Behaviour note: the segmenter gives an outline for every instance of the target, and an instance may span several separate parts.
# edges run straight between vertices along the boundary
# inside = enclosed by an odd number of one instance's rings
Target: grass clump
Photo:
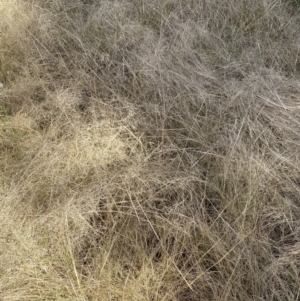
[[[300,192],[299,145],[300,139],[298,65],[299,19],[292,10],[291,1],[252,1],[251,6],[242,1],[144,1],[126,0],[108,1],[60,0],[0,1],[0,79],[5,85],[0,91],[0,227],[0,300],[181,300],[274,300],[299,300],[299,196]]]

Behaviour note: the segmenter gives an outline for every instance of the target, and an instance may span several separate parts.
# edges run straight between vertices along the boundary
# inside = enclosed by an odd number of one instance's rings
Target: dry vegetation
[[[108,0],[104,1],[82,0],[0,0],[0,82],[5,83],[0,93],[0,301],[70,300],[87,301],[101,300],[189,301],[193,300],[246,301],[260,300],[285,301],[300,300],[300,60],[300,2],[295,0],[252,0],[250,5],[246,0]]]

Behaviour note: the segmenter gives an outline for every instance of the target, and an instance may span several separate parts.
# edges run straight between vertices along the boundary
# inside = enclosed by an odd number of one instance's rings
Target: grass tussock
[[[5,301],[20,300],[155,300],[159,301],[218,300],[254,300],[291,301],[299,300],[300,260],[300,194],[299,45],[299,1],[256,0],[251,2],[235,0],[224,1],[122,0],[110,1],[60,0],[0,1],[0,82],[5,85],[0,91],[0,299]]]

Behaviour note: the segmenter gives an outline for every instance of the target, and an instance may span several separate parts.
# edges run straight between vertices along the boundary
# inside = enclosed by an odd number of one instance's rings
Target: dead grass
[[[271,0],[246,2],[235,0],[225,1],[121,0],[100,2],[79,0],[21,1],[0,1],[0,80],[5,86],[0,92],[0,299],[5,301],[20,300],[155,300],[159,301],[218,300],[261,300],[284,301],[299,300],[300,178],[299,158],[300,132],[299,109],[299,4],[295,1]]]

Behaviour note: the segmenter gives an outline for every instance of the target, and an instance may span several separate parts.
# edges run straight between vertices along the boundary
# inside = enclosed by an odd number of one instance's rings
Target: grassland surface
[[[4,85],[0,92],[0,301],[194,301],[300,301],[300,2],[295,0],[127,0],[0,0],[0,82]]]

